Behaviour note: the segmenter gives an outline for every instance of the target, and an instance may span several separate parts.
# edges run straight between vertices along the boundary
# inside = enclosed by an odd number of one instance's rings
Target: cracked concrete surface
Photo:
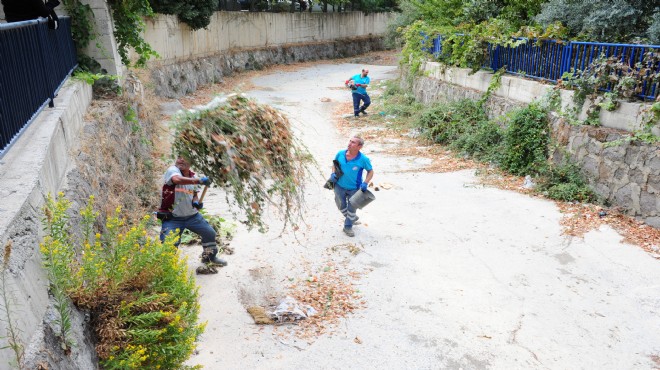
[[[350,100],[349,92],[338,88],[348,76],[359,72],[361,64],[318,64],[291,72],[273,72],[250,81],[258,88],[247,93],[261,102],[274,105],[288,115],[301,141],[306,144],[323,169],[307,179],[305,222],[299,231],[281,234],[276,214],[270,215],[271,229],[266,235],[240,229],[231,244],[236,253],[227,257],[229,264],[218,275],[198,276],[202,304],[201,318],[209,323],[189,364],[201,364],[208,369],[650,369],[658,367],[651,358],[660,354],[660,263],[639,248],[619,242],[622,238],[607,226],[587,234],[584,239],[571,239],[561,234],[560,213],[552,202],[508,191],[476,186],[474,170],[440,174],[402,171],[420,166],[413,158],[388,156],[387,146],[366,141],[364,148],[375,167],[374,183],[393,183],[393,188],[375,193],[378,199],[359,213],[363,225],[357,226],[355,239],[341,233],[342,218],[334,206],[331,192],[322,188],[333,155],[349,141],[334,128],[332,113],[337,102]],[[292,338],[280,339],[271,327],[257,327],[245,309],[247,303],[265,304],[270,296],[284,296],[289,280],[303,278],[302,260],[317,262],[330,247],[349,242],[359,245],[364,251],[350,258],[350,267],[367,272],[358,284],[367,306],[344,319],[332,335],[323,335],[311,343]],[[224,195],[216,189],[204,200],[209,212],[228,216]],[[371,77],[375,80],[396,78],[395,67],[371,65]],[[193,269],[200,250],[186,248]]]

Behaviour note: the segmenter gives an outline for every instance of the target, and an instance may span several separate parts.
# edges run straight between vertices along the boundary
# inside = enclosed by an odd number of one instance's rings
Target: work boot
[[[367,115],[369,114],[364,110],[362,110],[359,112],[366,116]]]
[[[344,226],[343,231],[346,235],[350,237],[354,237],[355,235],[354,230],[353,232],[352,228],[345,227]]]
[[[205,247],[202,254],[202,263],[204,263],[213,266],[218,266],[223,267],[227,265],[226,261],[217,257],[218,250],[217,247]]]

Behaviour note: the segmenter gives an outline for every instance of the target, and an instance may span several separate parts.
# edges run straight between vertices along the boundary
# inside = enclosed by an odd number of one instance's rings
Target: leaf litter
[[[350,102],[338,104],[334,112],[336,125],[343,135],[359,134],[366,140],[387,146],[386,155],[407,156],[426,159],[428,163],[417,168],[404,171],[411,172],[446,173],[475,168],[478,179],[478,184],[521,193],[550,200],[556,204],[563,216],[560,222],[564,235],[582,237],[590,231],[599,229],[601,225],[608,225],[623,236],[623,241],[640,247],[655,258],[660,260],[660,230],[652,227],[624,213],[621,209],[614,207],[609,208],[593,204],[589,204],[555,201],[522,186],[525,177],[507,174],[486,164],[477,162],[457,155],[446,147],[410,134],[392,124],[378,114],[372,114],[356,118],[351,117],[353,108]]]

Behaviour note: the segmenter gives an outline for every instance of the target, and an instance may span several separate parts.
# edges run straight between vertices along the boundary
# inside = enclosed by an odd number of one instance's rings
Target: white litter
[[[312,306],[301,304],[293,298],[289,296],[287,296],[281,300],[273,311],[268,313],[271,319],[281,323],[284,322],[292,322],[305,319],[315,315],[318,313]]]

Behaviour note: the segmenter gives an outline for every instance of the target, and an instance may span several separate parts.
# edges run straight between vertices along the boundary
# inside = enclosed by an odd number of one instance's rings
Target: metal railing
[[[538,42],[533,40],[519,39],[527,41],[516,47],[488,46],[488,57],[486,62],[482,67],[491,69],[495,71],[505,66],[507,73],[556,83],[565,73],[574,70],[585,70],[599,57],[614,57],[627,64],[632,68],[636,68],[636,64],[642,62],[645,54],[650,51],[660,52],[660,45],[615,44],[611,43],[583,42],[565,42],[554,40],[545,40]],[[643,99],[653,100],[657,97],[660,89],[659,82],[645,83],[637,96]],[[433,54],[435,58],[440,58],[442,51],[442,37],[433,38],[433,46],[426,48],[428,52]],[[660,64],[647,66],[647,74],[660,73]]]
[[[10,146],[44,108],[47,104],[53,108],[53,99],[66,79],[77,65],[76,51],[71,36],[71,21],[69,17],[59,17],[59,27],[55,30],[49,29],[45,19],[0,24],[0,158],[4,155]]]

